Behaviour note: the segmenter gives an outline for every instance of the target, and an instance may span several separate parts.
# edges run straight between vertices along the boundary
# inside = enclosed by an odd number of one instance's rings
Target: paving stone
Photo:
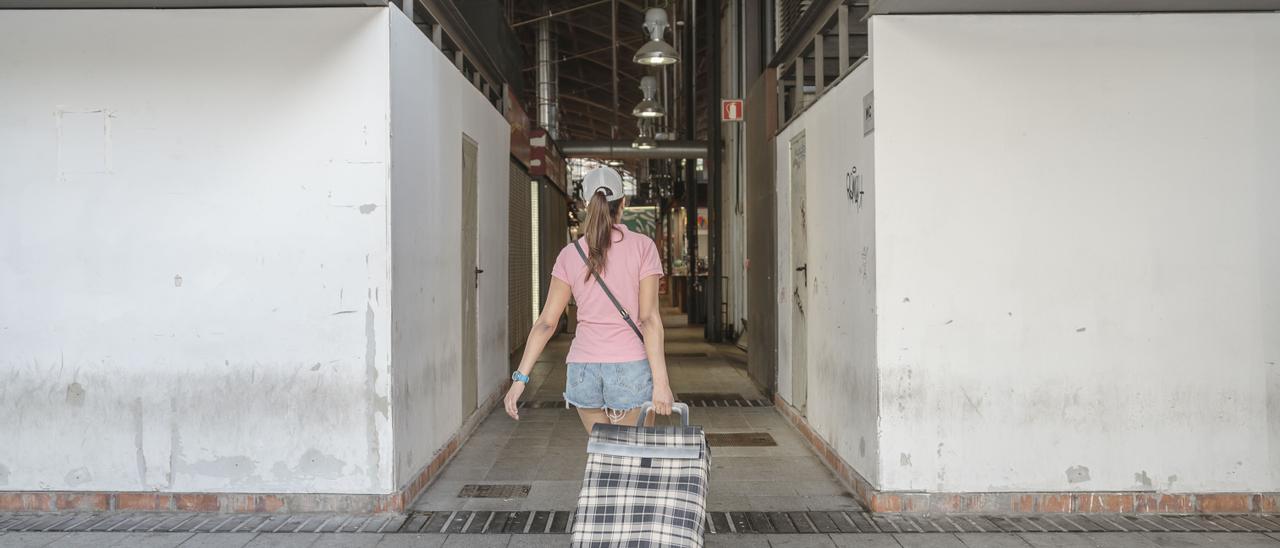
[[[1112,532],[1091,532],[1085,534],[1095,542],[1094,546],[1101,548],[1154,548],[1159,546],[1141,534]]]
[[[799,534],[769,534],[765,536],[771,547],[780,548],[784,547],[789,548],[800,548],[819,547],[824,548],[828,547],[833,548],[836,546],[833,540],[827,535]]]
[[[1211,538],[1202,533],[1145,533],[1147,534],[1137,535],[1141,538],[1149,541],[1157,546],[1174,548],[1187,547],[1216,546],[1224,546],[1214,542]]]
[[[513,535],[508,546],[514,548],[564,547],[570,545],[570,535],[560,534],[530,534],[526,535]]]
[[[1090,537],[1080,533],[1020,533],[1019,536],[1028,544],[1037,548],[1096,548],[1096,544]]]
[[[65,537],[67,533],[56,532],[52,533],[8,532],[0,537],[0,547],[11,548],[37,548],[47,546],[56,541]]]
[[[242,548],[250,542],[257,534],[251,533],[200,533],[192,536],[179,547],[182,548]]]
[[[769,547],[769,542],[764,535],[742,534],[716,534],[714,535],[707,535],[705,544],[708,548],[713,547],[736,548],[765,548]]]
[[[311,545],[311,548],[371,548],[377,546],[385,536],[384,534],[356,533],[328,533],[326,534],[321,534],[319,539],[315,543]]]
[[[893,538],[904,548],[967,548],[965,544],[958,539],[955,535],[947,533],[919,533],[915,534],[903,533],[893,535]]]
[[[383,536],[376,548],[437,548],[442,547],[448,535],[441,534],[389,534]]]
[[[852,534],[835,534],[829,535],[835,545],[841,548],[901,548],[902,545],[891,535],[878,533],[872,534]]]
[[[132,533],[116,535],[118,539],[112,546],[134,548],[169,548],[179,546],[195,534],[191,533],[157,532],[147,532],[145,533]]]
[[[320,534],[310,533],[261,533],[248,543],[245,548],[309,548],[320,538]]]
[[[448,548],[477,548],[506,547],[510,543],[512,535],[506,534],[458,534],[454,535],[450,535],[445,540],[443,547]]]
[[[1204,533],[1202,535],[1208,538],[1218,546],[1228,546],[1246,548],[1280,548],[1280,541],[1273,537],[1259,533]]]
[[[1026,548],[1030,546],[1023,538],[1018,535],[1009,533],[956,533],[955,536],[966,546],[972,548]]]

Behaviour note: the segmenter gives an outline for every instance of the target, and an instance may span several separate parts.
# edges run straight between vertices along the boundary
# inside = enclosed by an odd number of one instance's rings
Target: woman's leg
[[[585,429],[589,434],[594,424],[612,424],[634,426],[639,416],[640,408],[635,408],[628,410],[624,413],[616,420],[612,420],[610,413],[602,409],[590,409],[578,408],[579,415]],[[656,418],[655,413],[651,412],[647,415],[645,422],[646,426],[653,426]]]
[[[584,427],[589,434],[595,424],[609,424],[608,416],[604,410],[599,408],[577,408],[578,413]]]

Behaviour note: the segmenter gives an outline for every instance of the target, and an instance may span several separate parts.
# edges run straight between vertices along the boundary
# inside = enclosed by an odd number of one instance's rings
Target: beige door
[[[461,385],[462,417],[467,418],[477,408],[477,294],[481,271],[478,266],[477,239],[477,145],[475,141],[463,134],[462,141],[462,202],[461,213],[462,231],[460,264],[462,269],[461,276],[462,314]]]
[[[802,414],[807,410],[807,341],[806,308],[808,301],[806,190],[805,165],[806,159],[805,136],[802,132],[790,141],[791,219],[791,242],[793,274],[792,339],[792,403]]]

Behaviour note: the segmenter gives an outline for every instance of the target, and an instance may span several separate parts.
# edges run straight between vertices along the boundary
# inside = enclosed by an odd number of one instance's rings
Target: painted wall
[[[1280,63],[1280,14],[960,16],[875,17],[874,22],[877,192],[875,198],[882,425],[880,488],[931,491],[1087,490],[1235,491],[1280,489],[1280,217],[1273,211],[1280,202]]]
[[[393,488],[390,409],[391,277],[388,232],[388,98],[386,9],[6,11],[0,20],[0,296],[0,490],[243,491],[353,493],[387,492]]]
[[[795,343],[792,326],[794,260],[790,235],[792,202],[790,141],[803,132],[806,145],[806,191],[808,296],[806,309],[808,361],[807,419],[811,426],[863,475],[873,478],[878,467],[877,432],[879,401],[876,361],[876,328],[875,161],[874,132],[864,132],[861,104],[872,88],[872,67],[864,62],[782,130],[776,141],[778,236],[778,256],[779,394],[789,402],[794,402],[792,350]],[[860,177],[858,200],[853,199],[851,186],[854,176]]]
[[[478,295],[478,401],[482,402],[502,385],[507,375],[508,239],[509,127],[504,118],[429,40],[398,10],[390,9],[391,51],[391,240],[395,259],[393,271],[393,359],[397,484],[406,483],[441,449],[468,418],[461,410],[461,270],[458,263],[460,253],[462,188],[461,155],[464,134],[478,143],[479,264],[482,269]]]

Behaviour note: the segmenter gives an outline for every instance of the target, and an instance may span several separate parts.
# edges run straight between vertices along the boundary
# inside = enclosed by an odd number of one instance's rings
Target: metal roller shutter
[[[509,292],[508,326],[509,338],[509,352],[514,353],[523,346],[533,321],[533,229],[530,178],[521,164],[513,161],[510,165],[509,220]]]

